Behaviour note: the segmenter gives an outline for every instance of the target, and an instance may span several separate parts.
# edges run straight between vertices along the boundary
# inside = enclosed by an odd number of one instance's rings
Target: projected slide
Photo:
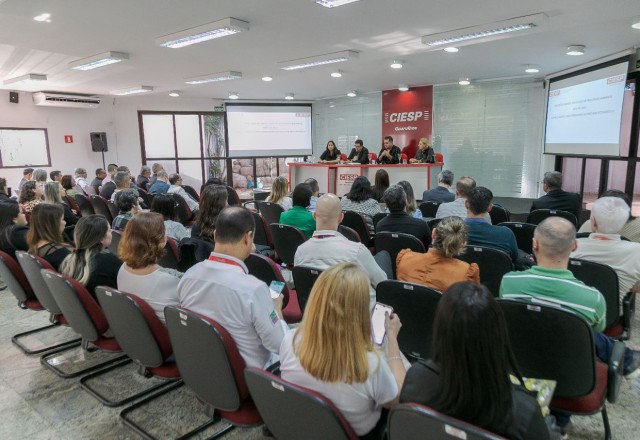
[[[559,81],[550,85],[547,109],[545,152],[551,153],[619,156],[620,128],[627,68],[627,62],[625,62]]]
[[[230,157],[273,156],[284,156],[307,155],[312,153],[311,105],[297,105],[291,106],[274,104],[272,105],[227,105],[227,120]]]

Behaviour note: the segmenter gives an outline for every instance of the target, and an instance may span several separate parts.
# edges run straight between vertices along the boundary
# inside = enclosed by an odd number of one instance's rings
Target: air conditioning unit
[[[50,92],[35,92],[32,96],[34,104],[37,106],[62,107],[71,108],[95,108],[99,106],[101,101],[100,97],[96,96],[75,94],[65,94]]]

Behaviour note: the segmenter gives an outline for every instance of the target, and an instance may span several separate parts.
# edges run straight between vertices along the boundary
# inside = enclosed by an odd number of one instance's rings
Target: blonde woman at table
[[[410,159],[410,163],[435,163],[434,149],[430,146],[427,138],[421,138],[418,146],[419,148],[416,154],[415,158]]]

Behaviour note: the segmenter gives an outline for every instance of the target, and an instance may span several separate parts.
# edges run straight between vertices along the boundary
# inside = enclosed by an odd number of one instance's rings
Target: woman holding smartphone
[[[385,315],[385,326],[387,337],[386,356],[375,348],[372,338],[371,321],[369,310],[369,280],[365,273],[354,263],[343,263],[325,270],[314,284],[301,325],[297,330],[286,334],[280,348],[281,375],[283,379],[318,392],[333,402],[360,438],[378,439],[385,423],[381,408],[389,408],[398,401],[398,391],[402,386],[406,372],[397,342],[397,336],[402,325],[396,314]]]

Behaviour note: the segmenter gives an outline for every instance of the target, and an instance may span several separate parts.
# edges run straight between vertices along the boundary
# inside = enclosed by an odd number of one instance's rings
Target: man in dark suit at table
[[[364,164],[369,164],[369,153],[367,149],[363,145],[363,140],[357,139],[354,143],[354,147],[348,157],[348,161],[350,162]]]
[[[383,148],[381,149],[377,159],[377,162],[381,164],[399,164],[401,157],[401,149],[393,144],[393,138],[390,136],[386,136],[384,139]]]
[[[543,183],[543,189],[547,194],[541,197],[533,202],[530,211],[541,209],[548,209],[568,211],[573,214],[579,219],[582,205],[581,195],[575,193],[567,192],[561,189],[562,183],[562,173],[555,171],[549,171],[544,174]]]

